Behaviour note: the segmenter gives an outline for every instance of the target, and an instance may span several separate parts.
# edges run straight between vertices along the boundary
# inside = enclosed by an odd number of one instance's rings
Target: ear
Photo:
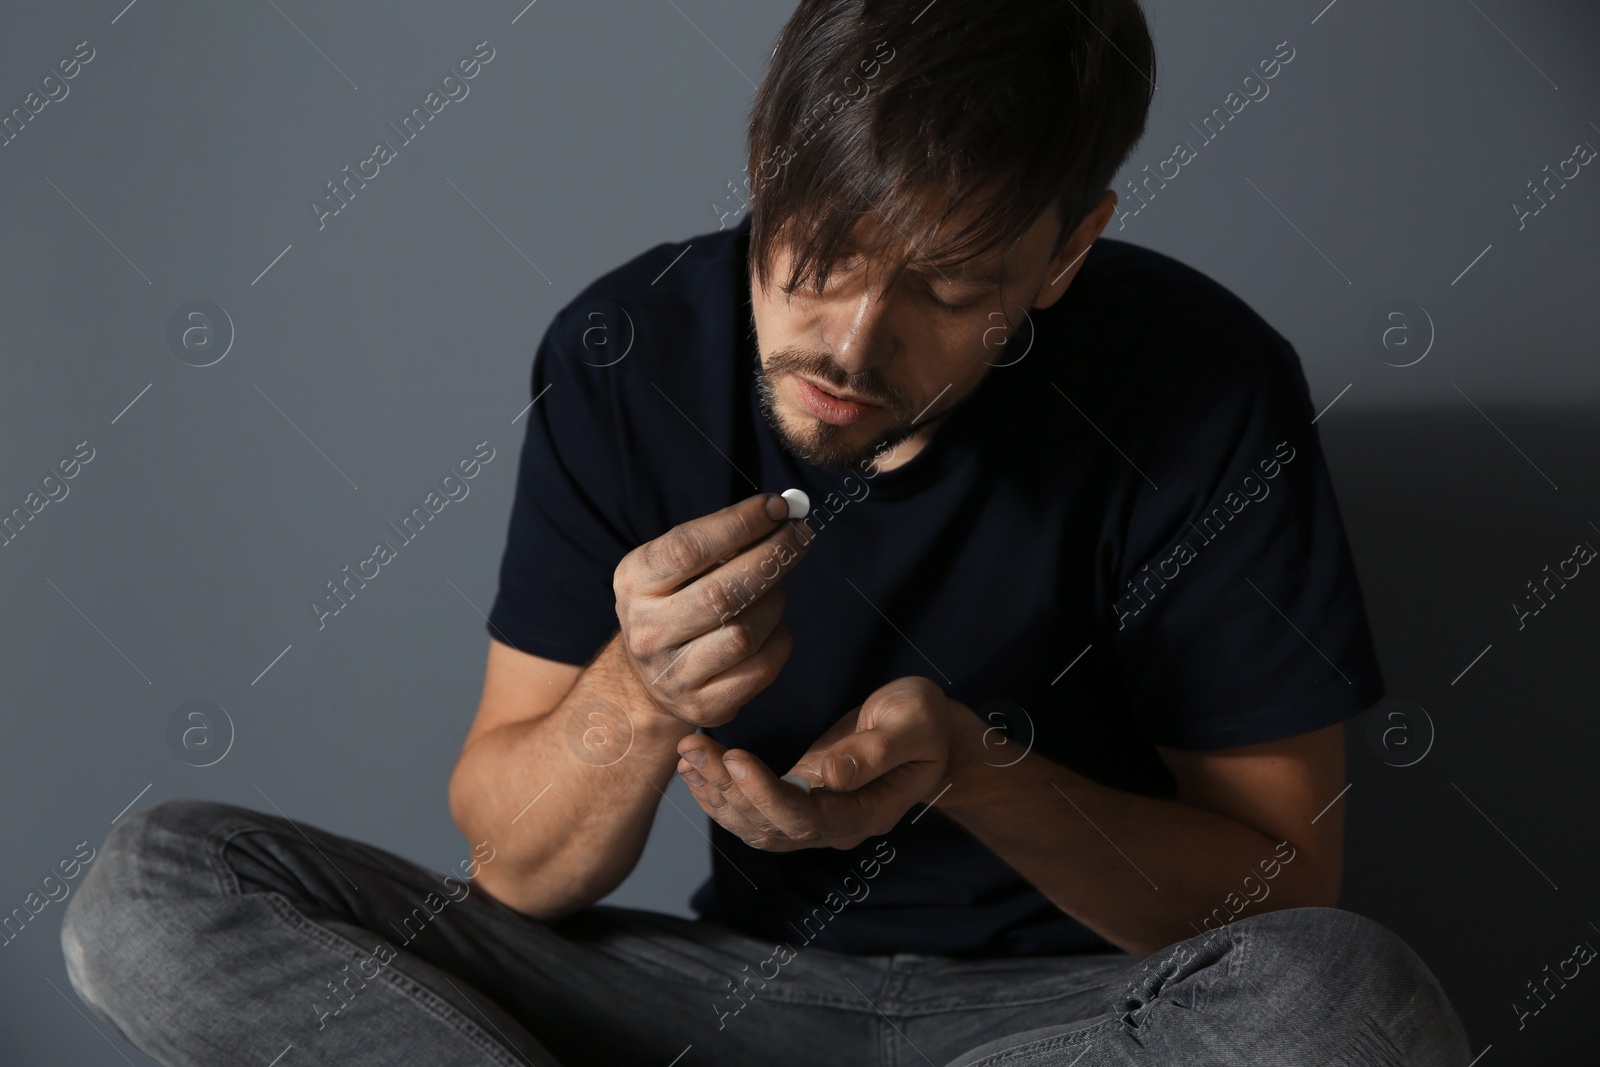
[[[1044,285],[1034,303],[1034,309],[1042,310],[1051,306],[1061,297],[1076,275],[1089,248],[1101,234],[1113,216],[1118,202],[1115,192],[1108,189],[1103,192],[1095,207],[1083,219],[1047,268]]]

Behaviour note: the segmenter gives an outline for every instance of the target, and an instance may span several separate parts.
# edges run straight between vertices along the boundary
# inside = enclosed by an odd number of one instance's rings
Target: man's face
[[[768,289],[752,284],[752,316],[759,362],[756,386],[764,413],[785,448],[814,465],[837,469],[849,468],[908,438],[967,398],[991,368],[1020,358],[1007,347],[1014,336],[1028,343],[1027,310],[1049,307],[1067,287],[1084,250],[1109,220],[1116,198],[1109,192],[1053,259],[1050,252],[1060,228],[1056,209],[1051,208],[1008,248],[997,248],[963,265],[934,265],[917,257],[890,287],[885,266],[855,253],[872,242],[874,219],[863,219],[842,262],[820,294],[806,285],[786,299],[780,287],[792,264],[789,248],[777,244]],[[919,247],[932,248],[971,217],[963,213]]]

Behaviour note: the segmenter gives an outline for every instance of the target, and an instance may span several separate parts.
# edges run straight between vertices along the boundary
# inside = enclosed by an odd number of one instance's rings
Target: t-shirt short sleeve
[[[1359,714],[1383,696],[1384,687],[1350,551],[1314,424],[1308,388],[1293,348],[1275,335],[1244,340],[1201,338],[1166,392],[1163,418],[1153,420],[1146,451],[1154,484],[1140,482],[1116,576],[1111,639],[1142,733],[1150,743],[1178,749],[1225,748],[1274,740],[1324,727]]]
[[[625,512],[624,467],[613,422],[619,417],[614,390],[615,372],[583,362],[574,354],[564,312],[553,319],[540,342],[533,364],[530,399],[510,519],[499,572],[498,590],[486,624],[490,634],[505,644],[531,654],[566,663],[587,664],[617,629],[612,577],[619,560],[636,544]]]

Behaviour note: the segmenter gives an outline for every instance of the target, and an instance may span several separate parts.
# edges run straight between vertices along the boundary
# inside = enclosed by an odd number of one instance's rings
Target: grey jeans
[[[286,819],[220,803],[174,799],[141,811],[114,829],[66,911],[61,938],[71,983],[89,1006],[143,1052],[167,1065],[371,1064],[695,1067],[709,1064],[1065,1067],[1261,1065],[1468,1067],[1466,1034],[1435,977],[1402,940],[1380,924],[1337,908],[1296,908],[1248,916],[1140,959],[1120,952],[1070,956],[966,960],[911,954],[851,956],[802,945],[787,953],[720,925],[601,905],[552,923],[523,916],[457,876],[449,880],[385,851]]]

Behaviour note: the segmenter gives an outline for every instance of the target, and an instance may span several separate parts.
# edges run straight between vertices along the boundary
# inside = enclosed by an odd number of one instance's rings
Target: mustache
[[[906,410],[906,399],[896,390],[888,386],[873,370],[853,374],[842,371],[826,354],[795,348],[786,348],[772,352],[766,357],[765,372],[773,376],[783,373],[794,373],[811,378],[841,392],[863,397],[892,411],[899,412]]]

